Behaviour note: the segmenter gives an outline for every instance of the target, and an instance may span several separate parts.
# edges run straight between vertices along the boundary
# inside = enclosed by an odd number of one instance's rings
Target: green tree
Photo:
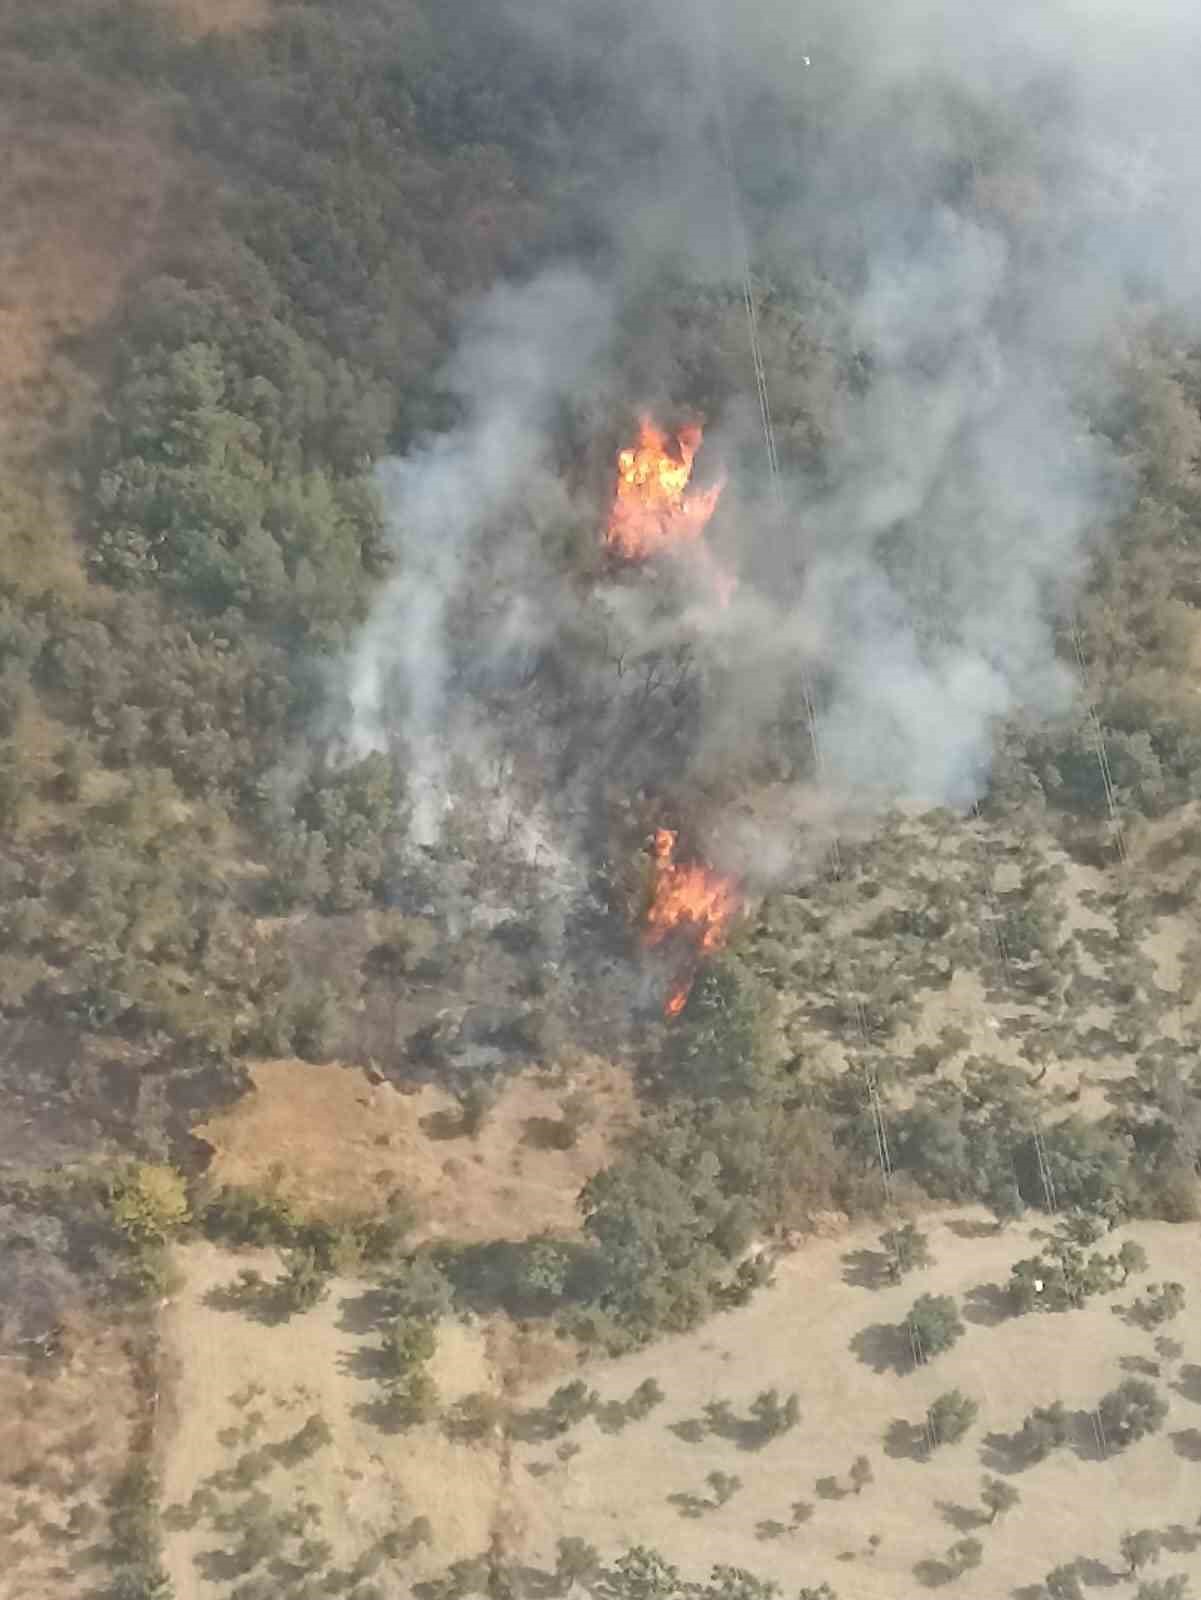
[[[283,1251],[284,1271],[274,1284],[274,1292],[279,1303],[287,1312],[300,1312],[314,1307],[327,1295],[331,1271],[312,1246],[299,1245]]]
[[[576,1583],[588,1586],[600,1571],[600,1559],[596,1548],[580,1537],[564,1537],[557,1540],[555,1575],[560,1592],[568,1596]]]
[[[1031,1462],[1041,1461],[1053,1450],[1066,1444],[1070,1436],[1071,1424],[1067,1409],[1061,1401],[1055,1401],[1049,1406],[1037,1408],[1026,1417],[1018,1436],[1019,1448],[1024,1459]]]
[[[987,1475],[982,1478],[981,1498],[990,1515],[990,1523],[995,1521],[1018,1504],[1021,1497],[1017,1488],[1001,1479]]]
[[[1149,1264],[1145,1250],[1137,1242],[1127,1240],[1123,1243],[1117,1254],[1117,1262],[1123,1273],[1123,1285],[1131,1275],[1146,1272]]]
[[[953,1444],[963,1438],[978,1416],[978,1404],[955,1388],[938,1396],[930,1406],[927,1413],[929,1425],[935,1444]]]
[[[864,1455],[858,1455],[852,1464],[849,1475],[855,1494],[860,1495],[864,1487],[871,1484],[875,1478],[869,1459]]]
[[[706,1481],[712,1490],[716,1505],[721,1508],[733,1497],[742,1486],[742,1480],[736,1475],[714,1470],[707,1475]]]
[[[1185,1574],[1177,1574],[1170,1577],[1145,1581],[1140,1584],[1135,1596],[1135,1600],[1185,1600],[1189,1592],[1189,1580]]]
[[[908,1222],[900,1227],[887,1230],[880,1237],[880,1243],[889,1258],[889,1272],[894,1282],[899,1282],[904,1275],[913,1270],[930,1266],[933,1259],[929,1250],[927,1235],[919,1231],[913,1222]]]
[[[1059,1566],[1048,1573],[1044,1581],[1044,1587],[1049,1600],[1085,1600],[1083,1585],[1076,1567],[1074,1563]]]
[[[561,1386],[552,1393],[546,1404],[546,1410],[552,1419],[557,1431],[564,1432],[581,1422],[594,1411],[598,1402],[598,1395],[583,1380],[578,1379]]]
[[[604,1573],[606,1591],[616,1600],[676,1600],[685,1590],[677,1569],[656,1552],[644,1546],[634,1546]]]
[[[172,1166],[155,1163],[135,1163],[113,1179],[110,1191],[110,1206],[114,1220],[135,1245],[161,1245],[188,1220],[190,1213],[185,1179]]]
[[[1131,1377],[1123,1380],[1116,1389],[1103,1396],[1097,1409],[1110,1445],[1120,1448],[1160,1429],[1168,1413],[1168,1407],[1153,1383],[1145,1379]]]
[[[1155,1530],[1143,1529],[1141,1530],[1129,1530],[1122,1535],[1119,1548],[1123,1558],[1127,1563],[1129,1574],[1133,1577],[1140,1568],[1151,1562],[1158,1561],[1161,1550],[1161,1542],[1159,1534]]]
[[[907,1320],[910,1332],[915,1341],[921,1358],[929,1359],[951,1348],[966,1330],[959,1316],[956,1303],[952,1297],[926,1295],[919,1296],[911,1308]]]
[[[980,1565],[983,1554],[983,1546],[979,1538],[969,1537],[955,1542],[949,1548],[947,1554],[948,1563],[956,1575],[960,1575],[964,1572]]]

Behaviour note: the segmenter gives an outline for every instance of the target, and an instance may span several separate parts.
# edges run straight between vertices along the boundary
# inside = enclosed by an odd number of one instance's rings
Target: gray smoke
[[[450,379],[465,408],[462,426],[383,470],[400,565],[355,653],[354,734],[360,745],[398,736],[409,753],[417,835],[432,839],[453,793],[455,756],[521,765],[521,808],[532,816],[538,787],[563,828],[596,783],[704,780],[711,793],[762,766],[762,750],[802,722],[804,681],[816,686],[825,763],[821,795],[782,806],[777,783],[797,757],[779,758],[765,829],[904,803],[965,806],[983,791],[997,724],[1018,711],[1057,716],[1070,708],[1077,687],[1055,646],[1094,547],[1122,505],[1122,476],[1088,418],[1117,382],[1110,345],[1149,312],[1192,315],[1201,256],[1196,199],[1201,22],[1187,0],[1027,0],[985,8],[970,0],[763,0],[617,3],[604,30],[589,0],[509,0],[511,19],[549,59],[578,54],[608,85],[580,135],[594,175],[585,201],[614,246],[605,291],[567,269],[494,294],[464,329]],[[666,327],[645,326],[640,343],[616,318],[665,261],[730,295],[722,338],[739,339],[739,226],[753,239],[768,382],[786,464],[781,503],[762,492],[764,450],[748,381],[725,401],[706,448],[725,458],[733,478],[713,536],[742,571],[735,603],[717,607],[694,570],[664,581],[573,583],[547,559],[547,522],[591,522],[599,542],[603,500],[569,499],[553,456],[552,426],[561,405],[608,392],[614,370],[639,374],[630,407],[656,388],[682,404],[690,369]],[[501,725],[479,709],[497,689],[566,635],[582,640],[552,737],[537,714]],[[500,599],[480,637],[456,635],[456,606],[491,584]],[[755,828],[714,817],[712,840],[747,861]],[[726,117],[739,215],[732,214],[722,158]],[[581,726],[563,731],[562,705],[576,707]],[[776,837],[763,859],[793,859]]]

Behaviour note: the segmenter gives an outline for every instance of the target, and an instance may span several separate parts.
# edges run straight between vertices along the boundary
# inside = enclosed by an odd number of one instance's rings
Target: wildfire
[[[700,863],[682,867],[674,860],[677,836],[673,831],[663,828],[656,830],[654,841],[655,869],[652,901],[647,917],[645,940],[649,946],[656,946],[677,932],[699,953],[709,953],[721,947],[730,921],[741,904],[734,882]],[[675,1017],[684,1007],[694,979],[691,972],[674,986],[665,1005],[665,1015]]]
[[[682,545],[696,545],[715,510],[724,488],[724,479],[705,490],[689,491],[694,459],[702,439],[702,429],[693,423],[678,429],[674,442],[645,415],[640,421],[638,444],[618,452],[616,493],[606,535],[607,546],[622,559],[638,562]],[[707,564],[712,565],[712,557],[706,552]]]

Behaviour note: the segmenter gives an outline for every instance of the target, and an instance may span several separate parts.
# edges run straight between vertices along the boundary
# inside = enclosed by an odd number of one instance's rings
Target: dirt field
[[[696,1333],[585,1371],[602,1402],[625,1399],[648,1376],[659,1382],[666,1400],[646,1419],[609,1433],[591,1417],[561,1440],[451,1445],[434,1426],[388,1436],[356,1411],[373,1387],[360,1379],[370,1341],[352,1332],[355,1285],[343,1285],[325,1305],[279,1329],[203,1305],[206,1290],[229,1279],[241,1261],[201,1245],[182,1253],[188,1284],[166,1316],[165,1331],[176,1373],[175,1426],[166,1451],[167,1502],[184,1502],[206,1475],[235,1459],[217,1437],[242,1416],[229,1397],[253,1380],[265,1387],[266,1435],[278,1439],[316,1410],[330,1423],[334,1442],[291,1476],[276,1471],[272,1493],[302,1491],[322,1508],[322,1533],[345,1564],[393,1524],[421,1513],[431,1518],[435,1544],[416,1558],[373,1574],[388,1598],[409,1594],[412,1582],[502,1540],[509,1560],[549,1572],[558,1537],[582,1536],[611,1558],[636,1541],[654,1545],[694,1577],[718,1562],[742,1565],[784,1585],[829,1581],[842,1600],[897,1600],[943,1581],[936,1563],[954,1541],[972,1533],[984,1543],[983,1564],[955,1581],[954,1593],[976,1600],[1024,1592],[1056,1564],[1086,1558],[1092,1583],[1117,1582],[1119,1537],[1128,1528],[1174,1529],[1158,1571],[1201,1573],[1201,1543],[1190,1543],[1201,1502],[1201,1264],[1196,1228],[1143,1223],[1121,1233],[1145,1245],[1152,1279],[1174,1278],[1187,1288],[1187,1310],[1163,1331],[1183,1347],[1177,1356],[1158,1353],[1154,1338],[1113,1313],[1134,1298],[1145,1278],[1074,1313],[1001,1319],[989,1285],[1003,1283],[1013,1260],[1032,1251],[1027,1229],[984,1234],[979,1213],[948,1213],[927,1222],[936,1265],[896,1287],[872,1288],[874,1231],[817,1241],[780,1265],[776,1287]],[[988,1436],[1012,1433],[1032,1407],[1058,1399],[1084,1413],[1137,1362],[1160,1362],[1159,1388],[1172,1407],[1163,1433],[1101,1460],[1084,1416],[1078,1444],[1018,1472]],[[967,1333],[955,1348],[916,1371],[891,1371],[894,1326],[921,1292],[953,1293],[966,1313]],[[436,1372],[447,1397],[501,1384],[498,1328],[443,1328]],[[979,1403],[980,1416],[966,1439],[927,1458],[884,1437],[897,1418],[917,1423],[934,1397],[956,1386]],[[800,1397],[800,1425],[758,1449],[737,1433],[753,1395],[771,1385]],[[226,1591],[198,1576],[195,1557],[223,1543],[208,1529],[173,1535],[169,1554],[180,1600],[208,1600]],[[1021,1493],[1020,1505],[992,1527],[979,1520],[979,1486],[985,1470],[1005,1476]],[[517,1425],[564,1379],[561,1371],[512,1398]],[[736,1475],[741,1484],[721,1509],[705,1509],[711,1471]],[[698,1424],[707,1403],[727,1400],[734,1419],[717,1434]],[[875,1478],[859,1495],[849,1492],[848,1469],[859,1454],[868,1456]],[[792,1507],[809,1507],[795,1528]]]
[[[295,1468],[277,1463],[260,1482],[219,1489],[220,1507],[227,1512],[256,1491],[267,1494],[277,1509],[307,1501],[306,1534],[329,1542],[329,1563],[350,1570],[382,1535],[403,1529],[416,1515],[429,1517],[434,1542],[406,1566],[407,1578],[435,1572],[457,1557],[487,1547],[501,1495],[502,1461],[496,1453],[448,1442],[436,1424],[391,1435],[361,1413],[375,1399],[374,1335],[352,1332],[361,1285],[339,1280],[325,1303],[282,1326],[266,1326],[242,1313],[205,1304],[207,1293],[228,1283],[242,1265],[272,1269],[269,1256],[234,1256],[200,1244],[179,1253],[186,1283],[163,1317],[164,1354],[171,1377],[171,1421],[163,1430],[165,1507],[183,1507],[211,1475],[233,1467],[249,1448],[273,1445],[294,1434],[313,1415],[325,1420],[331,1440]],[[192,1527],[177,1527],[168,1535],[167,1557],[178,1600],[203,1600],[228,1593],[228,1554],[238,1537],[204,1516]],[[496,1383],[484,1329],[453,1324],[443,1327],[431,1371],[445,1402]],[[246,1428],[257,1412],[262,1422],[252,1436],[232,1441],[227,1429]],[[389,1596],[409,1592],[394,1585]],[[168,1526],[180,1520],[168,1510]]]
[[[1059,1397],[1072,1409],[1088,1407],[1124,1376],[1123,1357],[1157,1358],[1152,1337],[1114,1316],[1112,1306],[1132,1300],[1135,1286],[1069,1315],[1031,1315],[993,1325],[988,1297],[967,1301],[968,1332],[955,1348],[915,1372],[874,1371],[848,1347],[865,1328],[898,1322],[919,1292],[951,1293],[961,1300],[975,1287],[1004,1281],[1011,1261],[1028,1252],[1022,1230],[991,1237],[961,1237],[967,1214],[947,1217],[929,1228],[936,1265],[899,1286],[873,1291],[847,1283],[847,1255],[873,1243],[870,1235],[818,1242],[780,1267],[776,1288],[695,1335],[669,1342],[590,1375],[603,1400],[626,1397],[647,1376],[658,1379],[667,1400],[648,1420],[608,1437],[589,1419],[571,1435],[583,1448],[567,1465],[521,1488],[522,1473],[548,1452],[518,1445],[513,1482],[529,1527],[528,1558],[553,1568],[553,1541],[564,1534],[580,1535],[610,1554],[635,1541],[655,1545],[695,1577],[716,1561],[744,1566],[790,1587],[827,1580],[844,1599],[891,1600],[920,1591],[914,1567],[973,1530],[986,1546],[983,1565],[956,1581],[955,1594],[990,1600],[1036,1582],[1054,1565],[1086,1556],[1118,1570],[1117,1541],[1125,1528],[1194,1526],[1201,1503],[1201,1266],[1196,1229],[1144,1224],[1124,1231],[1147,1248],[1153,1278],[1171,1277],[1186,1284],[1189,1309],[1166,1330],[1185,1347],[1160,1386],[1172,1407],[1164,1433],[1105,1460],[1082,1459],[1069,1449],[1008,1478],[1022,1494],[1021,1505],[993,1527],[971,1527],[982,1471],[1004,1471],[985,1438],[1017,1429],[1028,1410]],[[723,1398],[741,1415],[756,1392],[770,1385],[799,1395],[802,1420],[797,1428],[755,1451],[709,1433],[693,1444],[671,1430]],[[979,1421],[965,1440],[926,1459],[889,1458],[882,1441],[894,1418],[919,1421],[933,1397],[955,1386],[980,1403]],[[705,1475],[714,1470],[738,1475],[743,1484],[726,1506],[693,1519],[669,1495],[709,1496]],[[846,1491],[848,1468],[860,1453],[871,1461],[875,1481],[859,1494],[824,1497],[817,1481],[834,1474]],[[1165,1558],[1161,1570],[1201,1572],[1201,1545]],[[797,1500],[812,1505],[811,1518],[795,1531],[781,1532]]]
[[[218,1184],[262,1185],[278,1166],[281,1189],[304,1213],[322,1215],[370,1211],[398,1185],[414,1198],[420,1211],[420,1238],[515,1239],[544,1230],[571,1231],[580,1224],[575,1200],[585,1180],[606,1163],[612,1143],[635,1114],[629,1077],[597,1060],[583,1065],[570,1085],[586,1092],[597,1106],[597,1120],[570,1150],[547,1149],[547,1135],[567,1089],[536,1073],[513,1079],[475,1138],[453,1137],[459,1109],[450,1095],[430,1085],[407,1095],[388,1083],[374,1084],[358,1069],[280,1060],[253,1067],[254,1091],[230,1111],[195,1131],[215,1149],[209,1177]]]

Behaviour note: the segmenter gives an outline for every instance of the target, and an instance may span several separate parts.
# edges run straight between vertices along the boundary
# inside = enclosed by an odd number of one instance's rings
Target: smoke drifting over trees
[[[760,815],[767,784],[798,786],[769,828],[726,827],[760,862],[793,855],[780,814],[843,818],[891,802],[967,805],[983,792],[998,723],[1017,714],[1068,715],[1079,688],[1059,640],[1090,561],[1127,493],[1105,435],[1127,328],[1182,305],[1198,243],[1183,205],[1197,159],[1189,129],[1198,44],[1185,6],[1141,8],[1136,29],[1116,6],[1026,5],[981,11],[961,3],[793,7],[760,1],[732,8],[655,4],[607,9],[603,29],[587,5],[511,4],[507,21],[524,32],[531,79],[547,78],[546,123],[531,135],[529,160],[559,175],[556,263],[526,283],[497,292],[464,323],[448,381],[463,421],[382,473],[400,565],[354,655],[355,740],[401,739],[414,771],[414,833],[430,840],[465,773],[507,768],[506,813],[544,810],[568,838],[604,792],[698,789]],[[733,602],[723,609],[686,562],[638,576],[604,569],[598,552],[619,431],[644,403],[669,426],[702,411],[710,424],[699,468],[731,471],[713,536],[741,577]],[[738,227],[751,241],[767,374],[782,460],[783,504],[770,496],[740,306]],[[803,674],[816,681],[826,770],[819,786],[804,733]],[[723,173],[723,118],[728,122],[735,188]]]

